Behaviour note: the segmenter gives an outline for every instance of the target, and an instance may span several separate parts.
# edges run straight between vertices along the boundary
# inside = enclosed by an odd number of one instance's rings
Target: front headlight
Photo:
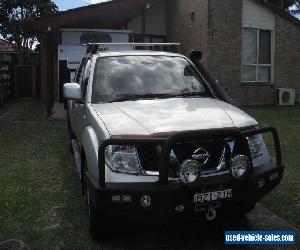
[[[109,146],[106,148],[105,155],[106,164],[110,167],[112,171],[120,173],[137,174],[141,174],[141,167],[136,147],[132,146],[120,145],[116,145],[118,146]]]
[[[255,135],[248,138],[248,142],[251,154],[252,159],[256,158],[262,155],[263,143],[263,139],[261,134],[257,135]]]

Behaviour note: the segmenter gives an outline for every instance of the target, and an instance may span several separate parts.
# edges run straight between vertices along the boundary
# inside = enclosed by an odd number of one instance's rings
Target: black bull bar
[[[241,131],[236,128],[214,129],[191,131],[178,132],[173,134],[167,138],[115,138],[106,140],[100,145],[98,153],[99,182],[99,187],[105,188],[106,181],[105,180],[105,151],[107,146],[112,145],[162,145],[162,152],[160,157],[159,172],[159,183],[162,185],[168,185],[168,174],[170,162],[170,156],[172,148],[178,143],[183,143],[207,140],[211,140],[231,138],[235,139],[235,145],[237,146],[239,154],[243,154],[247,156],[250,161],[251,171],[253,168],[252,159],[248,142],[247,137],[260,134],[271,133],[273,137],[276,154],[276,163],[278,166],[282,164],[282,158],[280,142],[277,130],[272,127],[259,127],[261,128],[250,129],[245,131]]]

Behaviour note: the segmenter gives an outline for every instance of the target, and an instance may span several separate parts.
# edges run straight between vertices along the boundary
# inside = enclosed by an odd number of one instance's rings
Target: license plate
[[[200,203],[214,201],[228,198],[232,198],[232,189],[226,189],[228,190],[224,190],[211,192],[196,194],[194,196],[194,203]]]

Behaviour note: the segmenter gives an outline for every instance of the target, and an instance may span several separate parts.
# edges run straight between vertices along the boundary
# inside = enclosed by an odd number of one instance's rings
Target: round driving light
[[[249,168],[249,161],[247,156],[243,155],[237,155],[231,159],[230,167],[230,171],[231,175],[235,178],[240,178],[244,176],[248,172]]]
[[[152,202],[151,196],[147,195],[142,195],[141,199],[140,200],[141,206],[145,208],[147,208],[151,206]]]
[[[187,160],[183,162],[180,168],[179,175],[180,181],[185,184],[189,184],[193,183],[199,178],[201,171],[201,167],[199,163],[195,160]]]

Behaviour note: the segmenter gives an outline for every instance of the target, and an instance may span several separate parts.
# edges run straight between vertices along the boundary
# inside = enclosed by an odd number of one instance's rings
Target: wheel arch
[[[87,166],[85,167],[88,169],[81,169],[84,171],[88,171],[90,175],[98,179],[99,175],[98,164],[98,157],[99,141],[97,136],[95,132],[92,127],[89,126],[84,129],[82,136],[82,143],[81,148],[82,156],[82,160],[86,161]]]

